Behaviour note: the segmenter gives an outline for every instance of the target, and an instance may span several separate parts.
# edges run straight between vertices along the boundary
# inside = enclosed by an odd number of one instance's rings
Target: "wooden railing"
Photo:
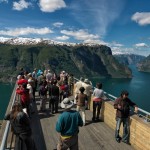
[[[132,112],[131,111],[132,116],[130,118],[130,140],[131,146],[135,148],[137,150],[150,150],[150,119],[148,118],[150,115],[150,113],[140,108],[139,107],[139,112],[136,114]],[[115,111],[113,104],[114,106],[114,101],[117,97],[106,92],[104,92],[105,94],[109,99],[108,101],[104,101],[102,106],[101,113],[102,120],[111,128],[115,130],[116,126],[116,119],[115,121],[116,115],[116,109]],[[91,98],[90,110],[92,111],[93,108],[92,97]],[[122,135],[123,128],[122,125],[120,131]],[[80,80],[75,78],[76,82],[77,81]],[[114,136],[115,135],[115,131],[114,132]],[[95,88],[94,86],[93,88]]]

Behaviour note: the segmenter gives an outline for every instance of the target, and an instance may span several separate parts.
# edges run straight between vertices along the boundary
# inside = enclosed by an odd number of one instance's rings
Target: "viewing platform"
[[[79,149],[82,150],[118,150],[122,149],[126,150],[130,150],[134,149],[131,146],[124,143],[117,143],[114,137],[114,130],[112,129],[103,122],[97,122],[93,123],[92,120],[92,112],[88,110],[86,110],[86,119],[87,123],[86,126],[80,127],[79,136]],[[39,110],[39,98],[37,98],[36,101],[37,107],[36,112],[32,117],[32,126],[34,138],[37,146],[38,150],[51,150],[56,149],[56,147],[58,140],[58,134],[55,129],[57,119],[60,114],[63,110],[59,108],[59,113],[55,114],[51,114],[48,109],[47,110],[46,112],[42,112],[42,114]],[[48,102],[47,104],[47,108],[48,108]]]
[[[79,136],[79,150],[134,150],[132,149],[139,150],[150,150],[150,122],[148,122],[142,117],[137,116],[139,115],[134,114],[131,116],[130,121],[130,141],[131,145],[128,145],[122,142],[121,143],[117,143],[115,139],[115,132],[114,130],[116,125],[115,116],[115,111],[116,111],[113,107],[113,101],[109,100],[111,101],[105,101],[103,104],[101,112],[101,121],[99,122],[92,122],[92,102],[91,104],[91,108],[90,110],[86,110],[86,122],[87,122],[86,126],[80,127]],[[56,149],[56,147],[58,140],[58,134],[55,129],[57,119],[60,114],[63,110],[59,107],[59,113],[55,114],[51,114],[48,107],[48,100],[46,106],[47,110],[44,112],[39,111],[40,101],[38,94],[36,92],[36,100],[34,104],[35,112],[31,117],[31,123],[34,141],[35,141],[37,148],[37,150],[52,150]],[[3,123],[0,132],[0,143],[1,145],[0,150],[4,150],[9,149],[13,150],[14,148],[14,144],[15,136],[13,136],[12,132],[11,134],[9,121],[3,121]],[[6,112],[7,114],[16,98],[15,97],[15,87],[11,98]],[[122,131],[122,127],[121,130],[119,131]]]

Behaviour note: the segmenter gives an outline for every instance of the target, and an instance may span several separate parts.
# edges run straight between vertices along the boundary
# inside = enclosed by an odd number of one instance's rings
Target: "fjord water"
[[[140,108],[145,110],[149,112],[150,112],[150,73],[138,72],[135,66],[133,65],[131,65],[128,67],[132,69],[133,78],[131,79],[101,79],[95,78],[90,80],[93,81],[93,86],[95,86],[96,82],[100,82],[103,83],[103,87],[104,91],[115,96],[115,97],[119,97],[122,90],[127,90],[129,93],[129,98],[137,104]]]
[[[125,89],[126,90],[128,90],[129,94],[129,98],[133,101],[141,108],[149,112],[150,112],[150,73],[138,72],[135,66],[133,64],[132,66],[128,66],[132,69],[133,77],[132,79],[106,79],[94,78],[90,79],[92,82],[94,87],[97,82],[102,82],[104,91],[108,92],[108,93],[113,95],[117,97],[120,96],[120,92]],[[0,120],[3,119],[5,112],[11,96],[12,90],[13,92],[14,85],[10,84],[8,84],[0,83]]]
[[[4,83],[0,83],[0,120],[3,119],[3,118],[5,114],[5,112],[7,108],[11,95],[14,87],[14,84],[6,83],[8,84]]]

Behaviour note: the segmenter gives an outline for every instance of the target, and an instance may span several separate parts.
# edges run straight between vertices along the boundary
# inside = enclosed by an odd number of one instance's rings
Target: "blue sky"
[[[86,43],[94,43],[105,44],[111,47],[113,53],[121,52],[126,53],[126,52],[144,55],[147,56],[150,54],[150,0],[0,0],[0,37],[7,37],[14,38],[12,37],[46,38],[54,40],[63,42]]]

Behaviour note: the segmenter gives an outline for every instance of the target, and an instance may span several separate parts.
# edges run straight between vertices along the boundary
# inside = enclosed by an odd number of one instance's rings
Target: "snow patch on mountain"
[[[48,39],[38,38],[22,38],[24,37],[10,38],[0,37],[0,44],[5,44],[20,45],[34,45],[42,43],[42,44],[55,45],[66,45],[70,46],[81,45],[86,45],[91,46],[96,45],[100,45],[102,44],[88,43],[84,43],[80,44],[82,43],[78,43],[62,42],[56,41]]]

